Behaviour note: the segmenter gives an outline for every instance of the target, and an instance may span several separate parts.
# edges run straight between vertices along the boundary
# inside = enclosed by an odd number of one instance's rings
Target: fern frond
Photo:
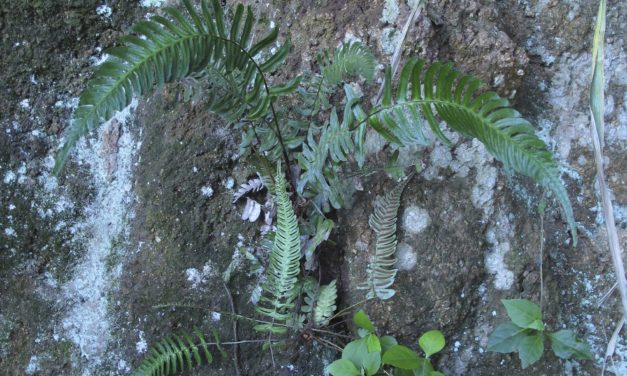
[[[297,187],[298,193],[302,196],[307,186],[312,192],[319,193],[328,200],[334,208],[339,209],[344,201],[341,192],[341,188],[335,183],[339,181],[334,178],[333,166],[346,161],[355,152],[354,133],[350,128],[354,121],[353,108],[359,99],[355,96],[347,96],[347,102],[345,106],[341,123],[334,107],[331,112],[328,123],[319,130],[310,126],[306,142],[302,146],[302,153],[297,156],[298,161],[303,173],[300,178]],[[345,85],[346,94],[353,92],[349,85]],[[321,206],[325,206],[327,201],[323,201]],[[363,150],[363,144],[360,140],[360,146]]]
[[[267,271],[267,280],[263,287],[263,292],[260,302],[256,308],[257,312],[270,318],[275,322],[285,324],[292,318],[294,307],[294,301],[298,292],[296,288],[297,278],[300,271],[300,237],[297,220],[292,207],[291,202],[286,191],[286,182],[281,172],[280,162],[276,174],[275,189],[277,208],[277,229]],[[285,326],[276,326],[271,324],[255,325],[255,330],[265,332],[284,333],[288,330]]]
[[[178,372],[189,370],[204,363],[208,364],[212,363],[213,358],[208,349],[208,345],[203,336],[199,331],[195,331],[196,341],[190,334],[172,335],[156,343],[133,374],[133,376],[161,376],[172,375]]]
[[[321,286],[318,295],[316,304],[314,310],[313,320],[315,325],[320,326],[326,326],[329,324],[329,320],[333,315],[336,309],[337,291],[336,280],[332,280],[328,285]]]
[[[369,224],[376,236],[375,254],[372,262],[369,264],[367,269],[368,277],[366,282],[358,286],[359,289],[368,289],[367,295],[368,299],[376,297],[382,300],[390,299],[395,293],[395,290],[389,288],[394,282],[397,271],[395,267],[396,261],[395,255],[397,242],[396,232],[397,228],[397,217],[400,204],[401,196],[407,184],[411,179],[412,175],[404,181],[398,184],[389,192],[384,196],[377,199],[375,203],[374,212],[369,219]]]
[[[448,142],[438,124],[433,109],[452,129],[469,138],[476,138],[484,144],[487,150],[507,167],[530,177],[553,192],[563,208],[570,226],[574,243],[576,244],[576,224],[568,195],[560,177],[559,169],[545,143],[537,137],[531,124],[512,108],[507,100],[492,92],[476,93],[482,82],[475,77],[461,74],[450,65],[436,62],[424,70],[424,61],[417,59],[410,59],[402,70],[397,87],[396,101],[393,100],[391,77],[388,69],[385,79],[382,104],[374,109],[368,117],[368,121],[385,139],[403,146],[411,141],[402,135],[409,133],[416,133],[421,126],[418,108],[431,128],[444,142]]]
[[[284,43],[273,55],[266,51],[277,40],[278,30],[274,29],[260,41],[249,47],[255,18],[250,7],[245,10],[241,4],[236,7],[233,19],[228,28],[219,0],[202,0],[201,12],[197,12],[188,0],[183,0],[187,17],[174,8],[164,8],[165,17],[155,16],[149,21],[140,21],[133,28],[133,34],[122,38],[123,45],[110,50],[108,60],[98,68],[79,100],[79,105],[74,114],[66,141],[56,158],[54,173],[58,173],[76,142],[90,131],[128,105],[134,96],[147,94],[159,86],[191,76],[195,76],[206,70],[209,80],[208,102],[210,109],[231,120],[240,117],[245,111],[247,118],[255,120],[264,117],[273,98],[294,91],[300,82],[299,77],[281,86],[268,87],[264,74],[274,71],[284,61],[289,49],[289,43]]]
[[[361,43],[357,42],[342,43],[342,45],[335,49],[332,63],[322,68],[322,73],[325,81],[332,85],[338,84],[344,80],[346,76],[362,76],[369,84],[373,80],[376,63],[375,57],[369,49]]]
[[[242,197],[247,194],[253,192],[257,192],[265,188],[262,178],[258,176],[258,178],[248,180],[247,182],[242,184],[238,190],[233,196],[232,202],[234,203]]]

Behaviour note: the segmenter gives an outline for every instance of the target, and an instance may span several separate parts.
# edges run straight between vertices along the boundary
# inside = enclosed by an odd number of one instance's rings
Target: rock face
[[[251,271],[243,250],[266,262],[258,244],[258,225],[240,221],[241,204],[231,204],[232,193],[255,172],[238,160],[239,134],[205,112],[200,104],[180,104],[178,86],[167,86],[152,97],[135,103],[80,144],[60,178],[51,177],[52,158],[87,78],[124,29],[148,13],[158,13],[163,1],[113,1],[5,2],[1,5],[0,136],[0,368],[12,375],[126,375],[137,366],[151,344],[170,333],[198,328],[206,334],[217,328],[224,342],[235,339],[230,312],[253,317],[252,299],[262,276]],[[393,299],[362,304],[382,334],[391,334],[412,348],[421,332],[436,328],[444,332],[448,346],[433,361],[447,375],[599,374],[607,340],[620,316],[616,296],[597,309],[597,301],[614,282],[595,183],[594,162],[589,139],[587,102],[592,28],[597,6],[593,0],[429,1],[404,40],[404,54],[453,62],[460,70],[477,75],[511,102],[533,123],[558,158],[579,226],[580,243],[574,249],[558,206],[527,179],[507,173],[478,142],[451,135],[453,149],[440,144],[402,151],[401,158],[409,163],[417,152],[425,169],[406,188],[398,215],[398,271]],[[345,40],[361,40],[374,50],[382,64],[389,62],[414,1],[320,1],[251,3],[265,21],[289,29],[294,47],[284,71],[288,76],[315,67],[316,52]],[[625,2],[609,0],[606,48],[606,157],[608,182],[613,194],[620,239],[625,250],[627,243],[627,98]],[[526,298],[542,304],[547,329],[572,328],[592,346],[595,361],[563,361],[548,353],[535,366],[523,371],[516,355],[486,353],[487,337],[507,317],[499,299]],[[363,278],[375,241],[367,223],[375,199],[395,184],[382,173],[358,179],[362,188],[349,209],[338,211],[332,246],[322,247],[320,262],[322,278],[338,278],[341,294],[340,309],[363,300],[363,291],[356,288]],[[257,343],[241,345],[238,357],[230,347],[227,356],[197,373],[236,374],[234,358],[243,374],[323,374],[323,368],[338,355],[306,335],[289,342],[287,350],[264,352]],[[375,166],[386,163],[391,149],[370,133],[368,161]],[[608,372],[627,375],[627,341],[621,337]],[[239,321],[238,339],[259,339],[247,322]],[[228,284],[221,279],[224,271],[232,270]],[[548,205],[544,212],[536,208],[543,199]]]

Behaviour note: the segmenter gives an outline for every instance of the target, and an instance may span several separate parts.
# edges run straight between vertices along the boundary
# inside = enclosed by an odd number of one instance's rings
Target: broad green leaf
[[[548,334],[551,344],[552,349],[555,355],[563,359],[569,359],[573,356],[578,359],[591,359],[593,358],[587,343],[577,340],[573,331],[571,330],[564,329],[557,332]]]
[[[371,376],[376,374],[381,367],[381,352],[373,352],[364,357],[364,361],[362,366],[365,371],[367,376]]]
[[[526,299],[513,299],[511,300],[502,300],[503,303],[512,322],[522,328],[527,328],[542,331],[544,330],[544,325],[542,321],[542,313],[540,307]]]
[[[382,359],[384,364],[392,365],[392,366],[403,369],[413,369],[418,367],[421,365],[420,358],[414,351],[404,346],[400,345],[396,345],[387,350]]]
[[[377,363],[380,365],[381,353],[377,352],[369,353],[365,337],[360,339],[355,340],[346,345],[342,353],[342,358],[350,361],[359,368],[364,368],[367,372],[375,367]]]
[[[487,350],[490,351],[502,353],[508,353],[518,351],[520,341],[527,336],[527,330],[519,327],[511,322],[507,322],[500,325],[492,332],[488,338],[488,346]]]
[[[370,333],[374,333],[375,332],[375,328],[374,326],[366,314],[363,310],[359,310],[354,316],[353,319],[354,323],[359,327],[364,329],[370,332]]]
[[[419,345],[425,353],[427,358],[443,349],[445,345],[445,339],[442,333],[438,330],[432,330],[423,334],[419,339]]]
[[[340,359],[335,361],[328,366],[327,371],[333,376],[359,376],[360,372],[351,361],[344,359]]]
[[[413,375],[416,376],[431,376],[434,371],[434,369],[429,359],[421,358],[419,358],[419,366],[414,369],[413,370]]]
[[[379,339],[376,335],[372,334],[371,334],[366,337],[365,336],[367,348],[369,353],[377,352],[381,352],[382,348],[381,349],[381,344]]]
[[[444,374],[438,371],[434,371],[430,373],[429,376],[445,376]]]
[[[343,350],[341,358],[349,360],[354,364],[360,367],[363,362],[364,355],[368,354],[367,350],[367,346],[364,339],[355,340],[348,343]]]
[[[544,351],[543,336],[541,333],[534,335],[526,336],[521,340],[519,345],[518,354],[522,364],[523,369],[536,362],[541,358]]]
[[[398,344],[398,343],[394,337],[390,336],[384,336],[380,338],[381,347],[382,349],[382,353],[384,353],[390,348]]]

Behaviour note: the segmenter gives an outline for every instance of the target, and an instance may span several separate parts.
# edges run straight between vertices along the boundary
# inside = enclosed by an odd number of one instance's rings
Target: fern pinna
[[[394,281],[397,271],[395,267],[397,261],[395,255],[397,243],[396,231],[397,229],[397,219],[398,211],[402,194],[406,186],[413,176],[411,174],[407,179],[402,182],[397,184],[391,191],[376,200],[373,214],[369,217],[369,224],[375,234],[376,239],[375,252],[374,256],[367,269],[368,276],[366,281],[358,286],[358,288],[368,290],[367,297],[369,299],[376,297],[382,300],[390,299],[396,292],[390,288]]]
[[[577,240],[576,225],[568,194],[560,178],[559,169],[545,143],[537,137],[531,124],[512,108],[507,100],[490,91],[476,94],[482,82],[475,77],[461,74],[449,64],[437,62],[426,68],[424,61],[415,58],[409,60],[402,69],[397,86],[396,100],[393,99],[390,68],[385,74],[383,102],[374,108],[366,119],[359,122],[367,122],[385,138],[390,142],[402,145],[422,142],[422,138],[415,132],[422,127],[422,115],[426,120],[433,131],[444,143],[450,143],[441,130],[433,110],[454,130],[467,137],[476,138],[484,144],[487,150],[507,167],[530,177],[540,184],[550,189],[561,204],[570,225],[574,246]]]
[[[286,190],[286,182],[279,163],[277,169],[275,183],[275,190],[277,206],[277,229],[270,255],[269,265],[267,269],[267,280],[263,287],[263,292],[259,303],[256,308],[257,312],[271,319],[272,323],[256,325],[255,330],[263,332],[280,333],[285,333],[287,329],[286,324],[293,319],[295,306],[294,301],[298,294],[296,287],[300,270],[300,260],[301,256],[300,235],[296,217]],[[275,322],[281,326],[274,325]]]
[[[69,153],[78,140],[132,102],[134,96],[147,94],[159,86],[191,76],[204,77],[209,81],[210,90],[206,92],[209,109],[232,121],[244,116],[252,121],[265,117],[274,98],[292,92],[299,84],[300,76],[283,85],[271,86],[267,83],[265,75],[274,71],[284,62],[289,50],[289,43],[284,43],[272,54],[268,49],[274,46],[278,36],[278,28],[274,29],[258,42],[253,44],[252,31],[255,19],[251,8],[238,4],[229,26],[218,0],[201,0],[200,12],[196,11],[189,0],[182,0],[188,17],[173,8],[164,8],[164,16],[153,16],[150,21],[140,21],[132,28],[133,34],[122,38],[123,45],[109,50],[110,57],[97,70],[79,99],[64,146],[57,155],[54,172],[58,173],[65,162]]]
[[[205,340],[203,335],[198,331],[194,332],[197,338],[196,342],[191,335],[186,334],[170,336],[155,344],[133,374],[133,376],[162,376],[173,375],[181,371],[190,370],[194,367],[204,364],[210,364],[213,360],[212,354],[208,350],[209,345]]]

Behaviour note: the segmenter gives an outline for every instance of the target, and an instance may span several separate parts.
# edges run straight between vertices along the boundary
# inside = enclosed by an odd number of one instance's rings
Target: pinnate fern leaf
[[[346,76],[356,76],[361,75],[369,84],[373,80],[376,63],[375,57],[369,49],[361,43],[357,42],[351,42],[349,43],[344,43],[334,50],[332,63],[323,67],[322,71],[325,81],[330,84],[334,85],[338,84],[344,80]]]
[[[203,334],[199,331],[195,331],[196,340],[190,334],[172,335],[162,340],[153,346],[142,362],[132,375],[135,376],[161,376],[172,375],[182,371],[189,370],[204,363],[209,364],[214,360],[208,349],[209,346],[205,340]]]
[[[313,319],[316,326],[325,326],[329,324],[329,321],[335,312],[336,308],[337,292],[336,280],[332,280],[328,285],[321,286],[318,295],[317,301],[315,306]]]
[[[398,184],[388,193],[376,200],[375,205],[374,212],[369,219],[369,224],[376,236],[375,254],[373,260],[368,266],[367,272],[368,276],[366,282],[359,285],[358,289],[368,289],[367,298],[372,298],[376,297],[382,300],[390,299],[396,292],[390,288],[394,281],[397,271],[395,267],[397,261],[395,255],[397,243],[396,231],[397,229],[397,217],[400,204],[401,196],[407,184],[413,175],[402,182]]]
[[[187,16],[173,8],[164,8],[164,16],[154,16],[151,20],[138,22],[132,29],[133,34],[122,38],[122,45],[109,50],[110,57],[96,71],[79,99],[79,104],[73,115],[71,126],[64,145],[57,155],[53,173],[58,173],[77,141],[130,103],[134,96],[143,95],[166,83],[205,73],[210,80],[209,85],[217,90],[207,90],[209,109],[231,120],[243,115],[252,120],[259,119],[265,115],[274,97],[284,95],[296,89],[300,81],[299,76],[284,85],[269,87],[263,75],[277,69],[287,56],[289,43],[282,44],[273,55],[267,51],[277,39],[278,29],[274,29],[260,41],[252,44],[252,29],[255,19],[251,7],[236,6],[232,21],[227,25],[219,0],[201,0],[201,11],[196,11],[189,0],[182,0]]]
[[[294,301],[298,293],[296,286],[300,269],[300,261],[301,254],[300,237],[298,225],[290,200],[286,191],[286,182],[281,172],[280,163],[277,168],[275,187],[277,210],[277,230],[270,256],[269,265],[267,269],[267,280],[263,287],[263,293],[259,304],[256,308],[257,312],[284,326],[277,326],[270,324],[263,324],[255,326],[256,330],[261,332],[284,333],[288,330],[284,325],[292,319],[295,305]]]
[[[414,144],[407,135],[416,133],[421,127],[421,117],[418,112],[424,117],[435,134],[445,142],[449,142],[441,130],[435,116],[436,112],[452,129],[469,138],[476,138],[485,145],[486,149],[508,168],[530,177],[538,183],[551,190],[561,204],[570,226],[574,244],[577,239],[574,215],[566,189],[560,179],[559,168],[544,142],[537,137],[531,124],[512,108],[507,100],[490,91],[477,94],[478,88],[482,85],[481,81],[472,76],[459,74],[451,65],[437,62],[426,68],[423,60],[411,59],[405,64],[400,75],[395,100],[393,98],[391,76],[388,69],[385,79],[382,103],[371,112],[367,120],[381,135],[389,141],[401,145]]]

